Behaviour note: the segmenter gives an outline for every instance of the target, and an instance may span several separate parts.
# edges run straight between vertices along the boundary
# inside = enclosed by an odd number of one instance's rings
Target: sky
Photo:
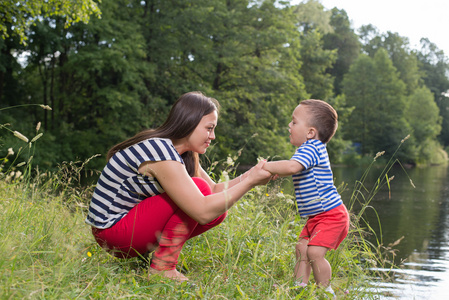
[[[400,34],[400,36],[409,38],[410,46],[411,49],[420,49],[419,41],[422,37],[427,38],[440,49],[444,51],[446,57],[449,57],[449,0],[319,0],[328,11],[334,7],[345,10],[351,22],[351,27],[356,30],[363,25],[373,24],[382,34],[388,31]],[[304,1],[296,0],[292,0],[290,4],[296,4]]]

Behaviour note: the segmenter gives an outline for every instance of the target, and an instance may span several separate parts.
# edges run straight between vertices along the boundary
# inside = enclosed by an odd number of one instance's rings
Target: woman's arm
[[[213,193],[218,193],[223,191],[225,187],[230,188],[243,181],[248,175],[250,171],[250,170],[233,179],[226,182],[223,182],[217,183],[213,181],[203,168],[202,169],[200,165],[200,169],[201,177],[207,182],[211,188]]]
[[[276,174],[282,177],[289,176],[300,172],[304,170],[304,166],[297,161],[293,160],[279,160],[281,161],[277,161],[267,162],[263,167],[263,168],[272,174]]]
[[[262,168],[264,161],[252,168],[250,173],[244,178],[240,184],[235,184],[226,189],[221,192],[206,196],[202,194],[188,174],[185,168],[181,163],[174,161],[160,161],[156,162],[144,162],[139,168],[139,172],[142,174],[155,177],[172,200],[187,214],[201,224],[207,224],[225,212],[243,196],[247,192],[257,185],[265,184],[270,180],[271,174]]]

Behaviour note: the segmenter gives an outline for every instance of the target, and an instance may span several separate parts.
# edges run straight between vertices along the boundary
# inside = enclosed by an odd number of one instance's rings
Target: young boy
[[[296,249],[296,256],[297,262],[294,270],[297,286],[305,286],[309,280],[312,269],[318,286],[335,295],[330,285],[332,271],[329,262],[324,258],[329,249],[336,249],[347,235],[349,226],[349,218],[347,210],[333,183],[333,176],[327,152],[326,145],[333,136],[338,126],[338,117],[336,111],[326,102],[319,100],[304,100],[297,106],[292,115],[292,120],[289,125],[290,143],[299,148],[290,160],[274,161],[265,163],[264,168],[273,174],[284,176],[292,175],[298,210],[302,217],[308,217],[306,224],[300,234]]]

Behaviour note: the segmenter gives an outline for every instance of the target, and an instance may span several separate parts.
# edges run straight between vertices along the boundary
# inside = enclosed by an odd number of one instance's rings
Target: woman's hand
[[[272,178],[272,174],[263,168],[263,167],[267,160],[263,160],[249,170],[248,175],[245,179],[250,181],[252,186],[262,185],[267,184]]]

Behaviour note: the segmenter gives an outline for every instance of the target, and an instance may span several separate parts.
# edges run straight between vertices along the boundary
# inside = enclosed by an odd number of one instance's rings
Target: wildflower
[[[9,182],[14,178],[15,172],[13,171],[9,173],[5,179],[6,182]]]
[[[388,179],[388,182],[391,182],[394,178],[395,176],[394,175]]]
[[[409,140],[410,135],[411,134],[407,135],[403,140],[402,138],[401,143],[404,143],[408,138]]]
[[[39,131],[41,126],[41,122],[38,122],[36,127],[36,131]]]
[[[52,110],[52,108],[50,106],[46,105],[41,105],[39,106],[45,110]]]
[[[258,157],[257,159],[257,163],[261,162],[262,161],[268,161],[266,159],[262,157]]]
[[[22,162],[18,164],[17,167],[20,167],[26,164],[25,162]]]
[[[344,293],[344,294],[348,295],[349,294],[349,290],[345,290]]]
[[[223,177],[225,181],[228,181],[229,179],[229,175],[227,171],[223,171],[222,174]]]
[[[294,204],[294,201],[291,199],[287,198],[286,201],[288,204]]]
[[[265,194],[268,198],[269,194],[268,193]]]
[[[88,251],[87,254],[88,257],[92,257],[92,253]]]
[[[383,152],[378,152],[375,157],[374,160],[375,160],[379,157],[385,154],[385,151],[381,151]]]
[[[15,131],[13,132],[14,136],[15,136],[20,139],[28,143],[29,139],[28,141],[28,138],[19,132],[17,131]]]
[[[18,179],[22,174],[22,172],[21,171],[17,171],[15,174],[15,175],[14,179]]]
[[[12,148],[8,148],[8,157],[10,155],[14,155],[14,152]]]
[[[227,158],[227,162],[226,163],[230,166],[232,166],[234,163],[233,159],[229,156]]]
[[[39,134],[32,139],[31,142],[32,143],[36,141],[38,139],[44,134],[42,133]]]

